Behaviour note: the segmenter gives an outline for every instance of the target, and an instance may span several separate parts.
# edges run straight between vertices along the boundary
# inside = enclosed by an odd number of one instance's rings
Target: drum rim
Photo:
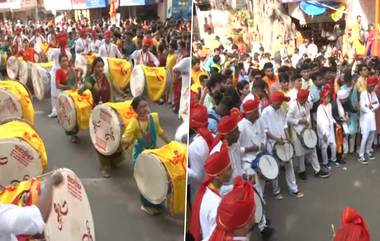
[[[277,166],[276,171],[277,174],[276,177],[272,178],[269,178],[265,175],[264,175],[260,166],[260,162],[261,158],[258,163],[258,167],[260,170],[261,175],[263,175],[266,179],[271,180],[275,180],[278,176],[279,172],[279,168],[278,164],[276,160],[272,155],[266,154],[261,157],[268,157],[266,158],[270,157],[268,158],[274,161],[272,162]]]
[[[317,146],[318,142],[318,138],[316,132],[311,128],[305,128],[301,131],[300,135],[302,138],[301,137],[301,142],[305,148],[310,149],[310,150],[315,148]],[[303,136],[303,134],[306,130],[311,131],[312,131],[312,132],[315,136],[316,138],[317,136],[316,140],[316,144],[312,147],[308,147],[305,143],[303,139],[304,139]]]
[[[141,195],[143,196],[149,201],[154,204],[159,204],[163,203],[167,199],[169,192],[169,185],[173,184],[172,183],[171,178],[169,178],[168,172],[165,166],[159,158],[155,155],[151,153],[147,152],[148,153],[142,153],[137,157],[136,162],[133,169],[134,173],[134,178],[139,190]],[[145,155],[149,156],[157,162],[161,168],[163,168],[165,175],[166,185],[164,185],[165,187],[165,194],[162,198],[157,200],[153,200],[142,193],[139,187],[138,180],[136,172],[137,166],[139,162],[139,159],[141,155],[145,156]]]
[[[14,56],[11,56],[7,59],[6,70],[9,78],[13,80],[17,79],[17,78],[19,74],[20,65],[20,61],[19,61],[18,57]],[[12,79],[8,71],[8,69],[11,70],[11,68],[8,68],[8,64],[9,66],[10,64],[9,60],[10,61],[13,60],[15,61],[11,63],[17,63],[17,71],[15,71],[16,73],[14,79]]]
[[[259,221],[257,220],[254,221],[257,223],[260,223],[263,219],[265,215],[265,204],[263,199],[256,189],[257,188],[253,187],[254,191],[254,195],[257,195],[260,201],[261,206],[262,208],[262,212],[261,219]],[[256,211],[255,213],[255,218],[256,220]],[[256,205],[257,207],[257,202]]]
[[[74,129],[68,130],[67,131],[61,123],[61,127],[62,126],[64,130],[69,132],[75,130],[76,127],[78,127],[77,117],[75,102],[72,97],[68,94],[64,92],[63,92],[59,94],[57,98],[57,101],[59,100],[60,96],[65,96],[69,98],[74,107],[75,111],[74,116],[75,114],[75,123],[76,123],[74,127],[72,128]],[[57,114],[58,112],[58,107],[57,109]],[[59,102],[57,102],[58,105]]]
[[[145,73],[143,67],[143,65],[139,64],[141,65],[134,65],[132,70],[131,72],[131,76],[130,81],[129,83],[132,96],[135,97],[139,96],[144,95],[146,82],[146,78]],[[140,95],[135,95],[134,92],[136,91],[132,91],[132,86],[136,86],[133,84],[136,82],[132,81],[135,79],[133,78],[132,77],[132,73],[133,75],[135,69],[136,67],[136,71],[140,71],[142,72],[144,77],[144,81],[142,82],[143,84],[143,89]]]
[[[98,152],[106,156],[108,156],[112,155],[116,153],[120,150],[121,146],[120,144],[124,130],[125,130],[125,125],[121,118],[120,117],[119,113],[113,108],[109,105],[106,104],[108,103],[104,103],[94,107],[91,113],[89,123],[90,138],[93,145]],[[104,107],[105,105],[108,109],[109,108],[115,112],[118,119],[121,124],[120,125],[120,136],[119,145],[116,149],[115,151],[105,153],[102,149],[100,152],[96,146],[96,144],[93,139],[95,138],[96,140],[96,135],[94,136],[93,132],[91,127],[93,126],[93,118],[95,111],[95,109]]]
[[[22,67],[23,65],[27,66],[26,69],[26,73],[28,74],[27,76],[26,83],[30,82],[28,80],[32,78],[32,71],[33,63],[26,61],[22,61],[24,62],[20,62],[19,71],[19,77],[20,81],[16,81],[19,82],[22,84],[24,83],[20,82],[21,81],[21,78],[20,71],[22,74],[23,70],[22,72]],[[29,70],[30,72],[30,77],[29,74]]]
[[[35,93],[37,92],[36,90],[35,83],[39,82],[36,77],[36,75],[33,75],[33,70],[37,72],[44,71],[46,70],[42,67],[36,64],[33,64],[32,69],[32,77],[31,75],[32,80],[32,84],[34,92],[34,96],[35,95],[37,99],[41,101],[41,100],[45,99],[46,94],[47,90],[46,88],[44,91],[40,91],[42,95],[43,96],[39,96]],[[42,86],[45,86],[45,84],[43,80],[42,82]]]
[[[30,91],[28,87],[26,87],[28,86],[19,81],[15,80],[8,80],[6,81],[11,81],[16,83],[20,85],[25,89],[28,94],[32,105],[33,105],[32,102],[32,96]]]
[[[294,147],[294,145],[290,142],[285,142],[285,144],[289,144],[292,148],[293,150],[291,158],[288,159],[290,160],[285,160],[285,161],[280,159],[280,156],[279,158],[277,154],[276,147],[277,145],[281,145],[279,143],[275,143],[273,147],[274,152],[276,157],[282,162],[288,162],[294,158],[294,150],[295,152]]]
[[[16,99],[21,111],[21,118],[25,118],[21,103],[20,102],[17,98],[13,93],[2,88],[0,88],[0,92],[8,93],[8,94],[12,95],[13,99]],[[9,118],[5,118],[8,119],[13,118],[15,117],[7,117]],[[17,116],[16,118],[18,119]],[[0,119],[1,121],[1,117]]]

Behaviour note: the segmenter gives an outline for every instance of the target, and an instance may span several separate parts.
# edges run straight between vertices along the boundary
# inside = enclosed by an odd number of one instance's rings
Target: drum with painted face
[[[173,215],[184,215],[185,207],[186,171],[187,149],[186,145],[175,141],[172,142],[157,149],[143,151],[137,158],[134,168],[134,177],[141,194],[150,202],[154,204],[160,204],[165,202],[169,212]]]
[[[16,180],[22,180],[26,177],[41,175],[47,169],[47,156],[45,146],[40,136],[34,128],[29,124],[21,120],[11,120],[0,125],[0,185],[4,186],[9,184]]]
[[[137,65],[132,69],[130,84],[131,92],[134,97],[142,95],[146,93],[151,101],[159,101],[164,95],[168,93],[170,85],[170,73],[165,68],[161,67],[150,67],[142,65]]]
[[[117,152],[121,151],[121,141],[124,131],[128,124],[130,120],[136,116],[136,114],[133,110],[131,105],[131,101],[120,102],[114,103],[110,102],[98,105],[93,109],[90,119],[90,134],[92,142],[96,150],[100,153],[107,156],[111,155]]]
[[[59,186],[53,187],[52,209],[44,230],[44,234],[33,237],[27,237],[31,240],[62,241],[95,241],[95,234],[93,218],[88,198],[84,187],[77,175],[72,171],[68,169],[59,169],[56,171],[61,173],[63,177],[63,182]],[[44,184],[55,172],[51,172],[7,187],[0,193],[0,203],[5,204],[14,204],[20,206],[27,206],[38,203],[41,193],[44,193]]]
[[[19,72],[20,65],[20,61],[19,58],[15,56],[12,56],[8,58],[6,68],[8,77],[13,80],[16,80],[18,76]]]
[[[294,156],[294,149],[293,144],[289,142],[285,142],[284,144],[276,143],[274,144],[273,149],[273,153],[274,155],[279,161],[284,162],[289,162]]]
[[[58,122],[61,124],[65,131],[72,131],[76,129],[81,130],[88,129],[90,117],[93,105],[93,101],[92,97],[91,92],[87,90],[81,95],[79,95],[77,90],[68,90],[63,92],[58,96],[57,115]]]
[[[22,83],[15,81],[0,81],[0,121],[3,121],[7,119],[12,118],[24,119],[28,121],[32,124],[34,124],[34,112],[33,105],[31,100],[31,96],[26,87]]]
[[[42,100],[50,95],[50,80],[51,82],[50,70],[52,66],[52,62],[47,62],[49,63],[37,63],[33,64],[32,69],[32,81],[33,85],[34,93],[38,100]]]

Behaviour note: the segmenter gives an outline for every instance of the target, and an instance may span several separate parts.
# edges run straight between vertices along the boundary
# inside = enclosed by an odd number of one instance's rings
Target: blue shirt
[[[218,123],[222,117],[222,116],[215,112],[215,110],[214,108],[208,112],[208,117],[209,115],[208,122],[208,127],[212,133],[216,135],[218,134],[218,130],[217,129]],[[211,115],[214,118],[210,118]]]

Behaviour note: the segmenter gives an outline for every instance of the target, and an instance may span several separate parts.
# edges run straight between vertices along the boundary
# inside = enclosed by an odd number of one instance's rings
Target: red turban
[[[378,77],[376,76],[371,76],[367,78],[367,86],[372,86],[377,84],[378,82]]]
[[[282,104],[282,102],[286,101],[286,102],[290,101],[290,98],[286,96],[281,92],[280,91],[276,91],[272,93],[270,99],[271,103],[276,104]]]
[[[230,115],[223,117],[219,122],[217,128],[220,135],[225,135],[230,133],[236,129],[238,124],[239,118],[235,115]]]
[[[200,104],[193,104],[190,109],[190,128],[195,129],[197,129],[203,127],[207,127],[208,125],[208,112],[206,107]]]
[[[308,90],[300,89],[297,94],[297,100],[299,101],[303,101],[307,100],[309,96],[309,92]]]
[[[195,92],[191,90],[190,97],[190,105],[193,104],[198,103],[199,101],[198,94]]]
[[[257,111],[259,107],[260,103],[260,100],[257,98],[253,99],[255,100],[250,100],[246,101],[243,105],[243,109],[246,114],[252,112]]]
[[[15,29],[16,33],[21,33],[22,29],[20,27],[16,27],[16,31]]]
[[[104,33],[104,37],[107,39],[113,38],[112,37],[112,32],[111,31],[107,31]]]
[[[152,38],[151,38],[147,36],[145,36],[143,40],[143,45],[151,47],[153,45],[153,41]]]
[[[322,90],[320,94],[321,99],[322,98],[327,97],[330,93],[330,88],[327,84]]]
[[[251,222],[254,217],[255,211],[255,207],[254,192],[253,187],[251,183],[243,180],[241,176],[236,177],[233,190],[224,197],[221,202],[218,208],[217,215],[217,225],[214,231],[209,240],[209,241],[213,241],[228,240],[233,237],[235,231],[244,227]]]
[[[204,166],[205,171],[208,175],[204,180],[201,185],[196,195],[192,211],[191,232],[195,241],[200,241],[201,239],[200,213],[200,209],[203,197],[207,189],[207,187],[212,180],[214,176],[216,176],[226,170],[231,164],[230,159],[228,153],[228,148],[224,143],[221,147],[221,150],[210,155],[206,162]]]
[[[351,208],[345,208],[343,211],[342,218],[342,222],[341,226],[337,232],[334,241],[370,241],[370,235],[367,223],[365,221],[362,216],[357,213],[355,209]]]
[[[88,31],[84,28],[80,29],[80,37],[85,37],[85,36],[87,32]]]
[[[33,31],[36,33],[40,33],[41,29],[40,31],[40,28],[37,28]]]
[[[61,53],[66,53],[65,51],[68,40],[67,34],[65,33],[59,33],[56,38],[60,47],[61,51]]]

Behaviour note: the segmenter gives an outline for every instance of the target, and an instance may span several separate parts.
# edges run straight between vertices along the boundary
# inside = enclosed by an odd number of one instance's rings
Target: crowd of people
[[[190,205],[192,210],[190,232],[193,240],[212,240],[218,231],[223,213],[222,204],[232,189],[236,188],[232,180],[242,177],[252,183],[256,192],[265,204],[267,192],[266,187],[270,183],[275,199],[281,200],[285,198],[278,182],[279,176],[284,175],[290,196],[297,198],[305,197],[296,182],[310,179],[305,163],[309,163],[315,177],[324,179],[333,174],[335,169],[355,159],[361,164],[368,165],[375,159],[374,152],[379,143],[380,125],[380,113],[378,96],[380,95],[380,59],[374,56],[373,45],[367,47],[367,51],[359,53],[357,39],[351,39],[350,46],[355,50],[352,60],[347,50],[344,55],[335,40],[327,46],[318,46],[306,37],[299,46],[295,40],[293,52],[286,51],[283,45],[272,45],[274,49],[266,50],[260,45],[251,48],[240,40],[229,36],[224,42],[209,29],[205,39],[193,41],[192,56],[192,74],[188,180]],[[265,215],[261,219],[256,221],[263,240],[269,240],[274,231]],[[267,154],[275,159],[277,164],[272,167],[275,174],[277,166],[281,170],[275,178],[270,178],[259,163],[268,159]],[[245,237],[251,233],[253,224],[250,218],[245,224],[245,232],[230,233],[230,236]],[[357,23],[347,32],[360,31],[360,16]],[[222,227],[228,230],[233,229],[235,220],[231,220]],[[373,32],[369,32],[368,42],[373,44]],[[216,163],[214,159],[218,153],[220,161]],[[340,235],[336,240],[346,240]],[[284,153],[290,154],[284,159]],[[252,213],[245,209],[245,214]]]

